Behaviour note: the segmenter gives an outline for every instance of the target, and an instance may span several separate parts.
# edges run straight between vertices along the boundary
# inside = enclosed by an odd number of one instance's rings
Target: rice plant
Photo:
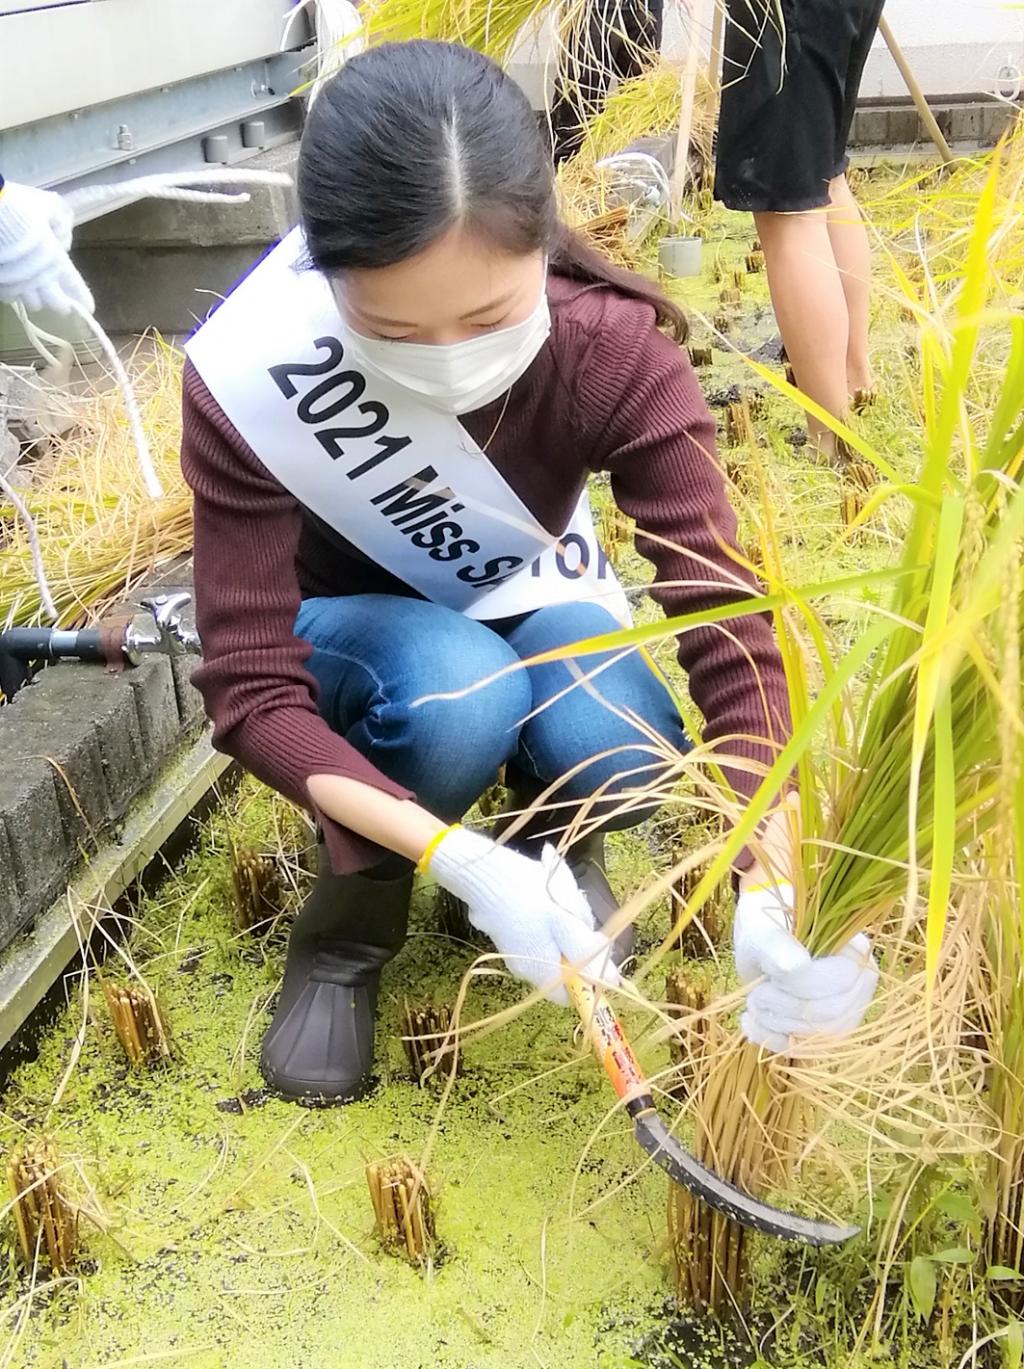
[[[393,1253],[402,1255],[411,1263],[425,1268],[430,1266],[437,1250],[437,1242],[431,1196],[425,1177],[417,1166],[405,1156],[397,1156],[388,1160],[367,1164],[365,1173],[375,1214],[377,1235],[383,1247]]]
[[[31,1270],[42,1256],[48,1260],[53,1271],[58,1274],[67,1270],[74,1260],[78,1234],[76,1209],[66,1196],[61,1164],[52,1143],[44,1136],[25,1141],[8,1159],[7,1175],[20,1251],[25,1263]]]
[[[1017,539],[1004,568],[1001,600],[988,643],[996,662],[1005,705],[999,715],[997,740],[1001,755],[1002,783],[997,804],[997,817],[983,851],[986,956],[981,963],[984,980],[981,1018],[990,1064],[989,1103],[993,1117],[996,1143],[987,1167],[985,1190],[988,1212],[986,1256],[990,1270],[996,1271],[1003,1297],[1019,1312],[1024,1284],[1024,927],[1021,916],[1021,873],[1024,868],[1024,739],[1021,643],[1021,542]]]
[[[678,125],[681,103],[681,74],[677,66],[663,61],[643,74],[621,83],[587,123],[579,154],[581,161],[592,164],[618,153],[642,139],[672,133]],[[704,163],[710,163],[714,129],[714,111],[710,86],[705,75],[700,75],[695,95],[694,118],[690,149]]]
[[[1002,731],[1020,726],[1020,540],[1024,519],[1024,494],[1018,481],[1024,449],[1024,321],[988,310],[1000,161],[996,157],[983,189],[961,272],[947,302],[922,332],[922,463],[913,485],[899,482],[884,456],[848,431],[841,435],[890,482],[867,502],[876,505],[899,489],[912,505],[909,526],[886,612],[874,616],[847,654],[838,658],[809,602],[787,589],[769,516],[762,541],[768,588],[791,599],[775,616],[793,708],[794,732],[719,860],[730,860],[739,839],[752,831],[757,809],[773,801],[794,766],[799,780],[801,852],[797,878],[797,933],[814,954],[832,954],[859,931],[881,932],[897,913],[906,933],[922,918],[927,992],[932,992],[944,944],[950,901],[965,851],[975,850],[998,816],[1000,797],[1012,773],[997,742]],[[702,1143],[728,1177],[764,1189],[784,1177],[788,1153],[781,1138],[800,1135],[799,1100],[777,1086],[777,1064],[750,1046],[737,1044],[706,1078],[696,1126]],[[712,1307],[743,1296],[742,1235],[696,1209],[688,1195],[678,1194],[674,1208],[673,1236],[684,1274],[697,1263],[701,1277],[681,1280],[680,1295]],[[995,328],[1006,335],[1006,362],[1001,384],[978,364],[982,338]],[[697,889],[691,903],[697,907],[706,890]]]
[[[364,9],[367,38],[372,43],[427,39],[456,42],[476,49],[500,62],[505,60],[522,32],[538,25],[551,10],[550,0],[511,0],[507,4],[487,0],[483,3],[468,4],[455,0],[433,0],[425,4],[420,0],[382,0],[379,4]]]
[[[878,476],[857,517],[862,524],[896,500],[905,508],[905,535],[890,568],[801,587],[787,578],[772,501],[761,498],[759,543],[748,554],[765,579],[765,595],[573,645],[574,655],[640,643],[747,612],[772,610],[783,657],[794,725],[750,803],[743,806],[720,784],[720,802],[735,824],[692,891],[662,952],[712,895],[796,774],[798,785],[797,934],[814,955],[833,953],[862,930],[874,934],[901,976],[918,973],[928,1034],[936,1038],[959,921],[952,916],[962,882],[997,822],[1009,773],[999,736],[1020,724],[1020,542],[1024,526],[1024,321],[1004,304],[1007,278],[1020,270],[1021,219],[1013,209],[1020,159],[1016,145],[993,158],[968,226],[954,228],[959,258],[948,257],[942,288],[933,290],[927,315],[920,308],[919,392],[914,398],[920,433],[919,469],[909,479],[859,433],[838,424],[838,435]],[[797,1086],[799,1057],[772,1057],[734,1038],[690,1086],[695,1151],[722,1176],[761,1193],[783,1184],[808,1127],[807,1092]],[[670,1225],[683,1300],[707,1309],[742,1305],[747,1279],[747,1237],[677,1191]],[[816,604],[856,604],[855,632],[836,641]],[[813,411],[809,401],[767,368],[752,363],[763,382]],[[730,748],[725,742],[702,757],[708,776]],[[1017,1188],[1004,1199],[1008,1226],[1017,1229]],[[883,585],[889,585],[882,607],[864,600]],[[918,299],[897,266],[908,299]]]

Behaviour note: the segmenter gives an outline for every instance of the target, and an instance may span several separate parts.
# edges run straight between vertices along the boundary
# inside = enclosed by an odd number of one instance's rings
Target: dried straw
[[[191,500],[179,466],[181,356],[157,338],[151,359],[132,365],[136,394],[165,497],[154,501],[147,492],[118,390],[92,392],[76,403],[76,424],[63,438],[53,440],[51,452],[30,468],[18,468],[31,482],[21,493],[36,523],[41,553],[61,625],[69,626],[94,620],[151,572],[191,549]],[[33,571],[31,542],[11,506],[0,494],[0,627],[34,623],[44,609]]]
[[[413,1076],[421,1086],[432,1078],[444,1082],[461,1071],[457,1037],[453,1029],[453,1015],[449,1006],[411,1005],[404,999],[401,1020],[402,1040]]]
[[[59,1160],[52,1144],[47,1138],[40,1138],[24,1143],[8,1160],[7,1175],[21,1252],[26,1264],[32,1269],[41,1253],[47,1258],[55,1275],[65,1272],[73,1262],[77,1237],[77,1218],[75,1208],[64,1195]]]
[[[136,1068],[153,1066],[167,1062],[172,1056],[170,1041],[154,993],[141,980],[119,985],[104,979],[102,986],[104,995],[117,1036],[131,1065]]]
[[[367,1165],[365,1172],[375,1215],[377,1234],[384,1248],[393,1253],[403,1255],[414,1265],[425,1266],[430,1264],[437,1247],[430,1192],[423,1175],[410,1159],[400,1156]]]

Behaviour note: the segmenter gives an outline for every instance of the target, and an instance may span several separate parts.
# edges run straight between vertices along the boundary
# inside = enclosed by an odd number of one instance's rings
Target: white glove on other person
[[[614,986],[621,980],[612,958],[612,942],[596,928],[588,902],[569,869],[551,845],[545,845],[539,860],[524,856],[481,835],[456,826],[445,833],[428,861],[428,868],[442,886],[466,903],[471,924],[490,938],[511,972],[538,988],[549,987],[547,998],[566,1007],[569,1001],[564,985],[552,983],[558,979],[562,957],[589,978]]]
[[[739,894],[733,932],[736,968],[744,984],[764,977],[748,994],[746,1008],[741,1018],[741,1030],[749,1041],[778,1053],[790,1051],[793,1038],[821,1033],[842,1036],[854,1031],[863,1019],[878,983],[878,973],[869,938],[861,932],[835,954],[814,959],[792,934],[794,893],[792,885],[785,883]]]
[[[86,284],[68,256],[72,238],[73,213],[58,194],[8,181],[0,189],[0,302],[21,302],[30,313],[46,308],[65,315],[73,312],[76,304],[93,314],[94,302]]]

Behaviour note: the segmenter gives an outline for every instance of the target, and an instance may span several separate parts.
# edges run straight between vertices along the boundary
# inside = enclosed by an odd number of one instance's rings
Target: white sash
[[[559,539],[547,532],[504,480],[455,416],[436,410],[400,386],[362,370],[346,346],[345,328],[325,279],[315,270],[295,269],[305,254],[300,230],[294,230],[257,265],[187,343],[185,351],[229,420],[261,461],[296,498],[371,559],[432,600],[481,620],[494,620],[564,601],[598,601],[625,625],[631,621],[627,600],[597,541],[585,487],[570,522]]]

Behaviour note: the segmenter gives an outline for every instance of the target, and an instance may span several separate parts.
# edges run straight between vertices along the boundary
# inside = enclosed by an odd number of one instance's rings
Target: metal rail
[[[279,52],[285,5],[274,0],[102,0],[27,6],[22,2],[0,10],[0,166],[7,177],[63,190],[163,171],[181,171],[237,162],[297,136],[302,111],[293,93],[305,80],[311,34],[305,19],[293,27],[295,47]]]

